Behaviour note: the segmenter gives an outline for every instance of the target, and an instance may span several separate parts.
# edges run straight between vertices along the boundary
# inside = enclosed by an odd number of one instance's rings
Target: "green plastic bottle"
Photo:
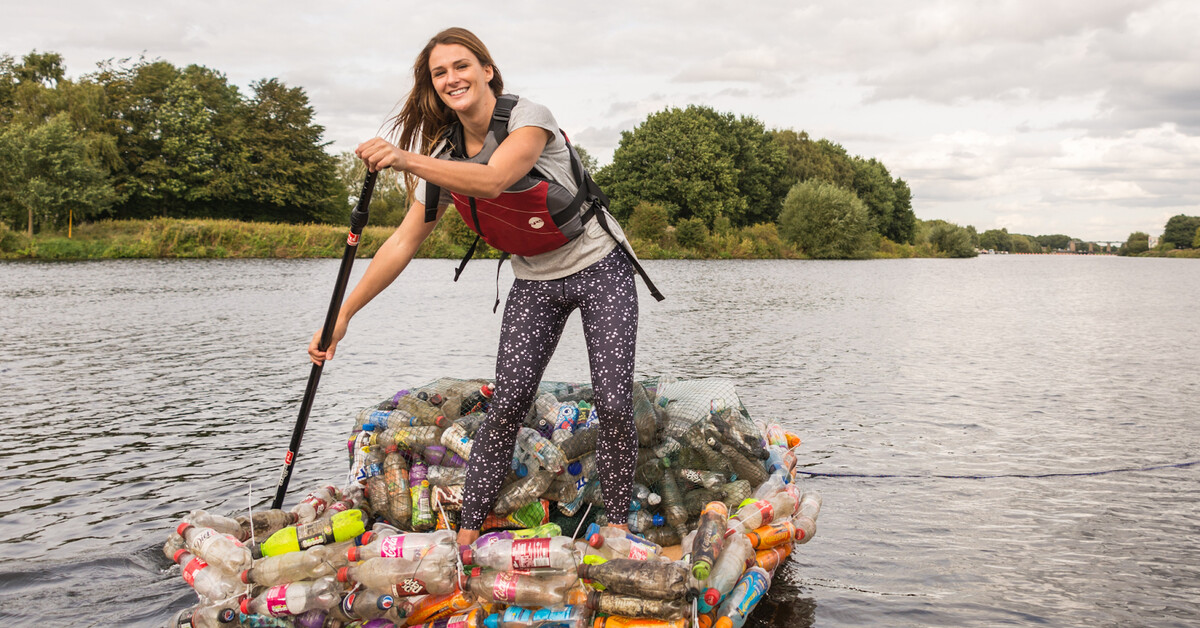
[[[262,556],[271,556],[303,550],[313,546],[349,540],[365,532],[362,510],[352,509],[334,514],[331,518],[319,520],[297,526],[290,526],[274,533],[260,546]]]

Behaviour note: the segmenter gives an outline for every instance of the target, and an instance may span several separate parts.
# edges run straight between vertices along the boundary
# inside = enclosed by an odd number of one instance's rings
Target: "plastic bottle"
[[[652,457],[639,464],[635,469],[635,482],[646,485],[657,484],[661,479],[665,469],[669,468],[670,464],[668,460],[656,457]]]
[[[731,533],[744,533],[770,523],[777,519],[789,518],[796,512],[799,502],[799,494],[797,489],[790,485],[784,489],[765,499],[761,499],[738,509],[735,515],[730,518],[729,524]]]
[[[409,485],[409,474],[406,462],[400,452],[394,452],[387,455],[384,461],[383,470],[388,506],[388,520],[398,524],[410,521],[412,509]]]
[[[707,579],[714,564],[724,545],[724,534],[727,528],[728,510],[724,503],[719,501],[712,501],[702,511],[696,531],[696,536],[692,548],[692,566],[691,573],[699,582]]]
[[[389,452],[394,451],[398,448],[406,449],[412,451],[418,451],[425,446],[438,443],[443,429],[435,425],[422,425],[424,426],[389,428],[380,434],[373,434],[371,441],[371,446],[380,446]]]
[[[311,581],[304,581],[274,586],[255,598],[242,600],[240,609],[243,613],[263,614],[277,617],[285,615],[296,615],[315,608],[328,609],[336,605],[341,598],[337,584],[331,576]]]
[[[224,626],[235,627],[238,614],[237,609],[226,605],[202,603],[194,607],[182,610],[175,614],[168,624],[168,628],[220,628]]]
[[[290,510],[296,517],[296,523],[308,523],[314,521],[323,514],[328,505],[340,498],[340,494],[336,487],[328,485],[312,491]]]
[[[785,450],[781,448],[773,446],[767,446],[768,458],[763,462],[769,475],[777,475],[787,483],[790,483],[791,474],[791,470],[784,458]]]
[[[682,468],[674,470],[678,479],[708,489],[715,489],[729,480],[725,474],[715,471],[696,469],[689,469]]]
[[[747,480],[754,486],[758,486],[766,480],[768,476],[766,469],[760,464],[751,460],[718,438],[710,437],[707,441],[717,449],[728,465],[739,478]]]
[[[334,574],[334,569],[326,560],[329,546],[317,545],[300,552],[292,552],[262,558],[254,562],[252,567],[240,573],[240,580],[244,583],[251,583],[262,586],[272,586],[284,583],[305,580],[310,580]]]
[[[405,617],[405,623],[409,625],[415,625],[429,622],[463,612],[476,604],[476,600],[457,587],[449,593],[437,595],[429,595],[419,598],[412,598],[417,600],[413,605]]]
[[[441,486],[464,485],[467,471],[465,467],[443,466],[429,466],[426,470],[426,478],[431,485]]]
[[[268,538],[272,534],[290,525],[294,525],[298,521],[298,517],[293,513],[277,509],[271,510],[255,510],[252,516],[240,515],[234,518],[242,526],[242,533],[239,538],[243,538],[247,540]]]
[[[422,456],[427,464],[431,466],[465,467],[467,462],[456,453],[447,449],[444,445],[427,445],[422,451]]]
[[[337,577],[338,582],[357,582],[369,589],[391,593],[400,597],[424,594],[444,594],[454,590],[457,583],[457,574],[455,566],[455,549],[436,544],[418,559],[394,558],[373,558],[338,570]]]
[[[759,550],[755,553],[755,564],[769,573],[773,573],[777,567],[785,562],[793,550],[793,543],[784,543],[771,548]]]
[[[464,547],[461,551],[463,565],[470,564],[496,570],[519,570],[542,569],[573,570],[578,563],[579,558],[576,554],[572,538],[563,536],[558,537],[503,540],[489,543],[481,547],[473,545]]]
[[[675,528],[681,537],[687,534],[686,522],[688,518],[686,509],[683,505],[682,495],[675,481],[675,474],[671,472],[665,472],[658,485],[662,499],[661,510],[667,524]]]
[[[244,532],[241,525],[236,519],[207,512],[203,510],[194,510],[184,517],[184,521],[199,527],[206,527],[211,528],[225,535],[233,536],[239,541],[245,542],[246,538],[242,536]]]
[[[663,547],[615,527],[592,524],[585,534],[588,543],[592,548],[608,550],[602,553],[607,560],[615,558],[625,558],[637,560],[645,560],[662,556]]]
[[[587,597],[580,585],[575,573],[550,571],[531,573],[524,573],[513,571],[493,571],[475,567],[468,575],[466,588],[483,601],[488,601],[517,606],[559,608],[584,602]]]
[[[768,457],[763,440],[756,434],[745,433],[718,415],[712,415],[710,419],[720,436],[720,440],[734,448],[749,459],[754,460],[764,460]]]
[[[512,513],[529,504],[537,501],[554,480],[554,473],[544,469],[538,469],[518,481],[502,487],[494,503],[493,511],[500,515],[506,515]]]
[[[727,538],[725,545],[706,581],[707,588],[699,601],[700,611],[706,612],[719,604],[724,598],[735,586],[746,569],[753,564],[755,552],[748,538],[744,535],[736,535]]]
[[[662,515],[657,513],[653,513],[647,510],[638,510],[629,513],[627,523],[631,531],[644,536],[650,530],[654,528],[663,526],[666,522]]]
[[[373,472],[368,475],[365,482],[366,493],[370,512],[376,517],[388,517],[390,513],[390,505],[387,492],[387,483],[383,473],[382,461],[372,465]]]
[[[536,457],[543,468],[556,474],[561,473],[566,465],[566,460],[561,450],[550,441],[543,437],[535,430],[523,426],[517,433],[517,445]]]
[[[656,619],[669,620],[684,619],[691,607],[683,597],[675,599],[657,599],[632,595],[623,595],[606,592],[592,591],[588,593],[587,607],[594,611],[614,615],[634,617],[647,617]]]
[[[753,489],[747,480],[737,480],[721,486],[719,489],[723,496],[722,500],[732,512],[739,508],[742,502],[751,497]]]
[[[489,383],[485,383],[463,399],[459,406],[459,416],[465,416],[472,413],[484,411],[494,393],[494,387]]]
[[[251,565],[252,559],[251,551],[231,536],[224,535],[211,528],[200,527],[184,522],[179,525],[176,532],[182,536],[189,551],[202,559],[206,563],[232,573],[237,573]]]
[[[816,522],[820,512],[822,500],[819,494],[815,492],[804,492],[801,497],[797,512],[791,521],[795,527],[795,543],[802,544],[807,543],[816,533],[817,526]]]
[[[713,628],[741,628],[754,608],[764,595],[770,584],[770,576],[766,571],[756,566],[748,569],[740,579],[732,592],[728,595],[718,611],[718,617]]]
[[[596,425],[578,427],[573,433],[570,438],[565,439],[560,445],[560,449],[567,460],[574,460],[596,450],[596,445],[599,432],[599,427],[597,423]]]
[[[797,530],[794,524],[788,519],[784,519],[759,527],[745,534],[750,541],[755,550],[768,549],[785,543],[790,544],[795,540]]]
[[[487,416],[482,413],[472,413],[461,418],[456,421],[444,431],[439,440],[441,444],[457,454],[465,460],[469,460],[473,436]]]
[[[279,617],[274,617],[264,614],[250,614],[239,612],[236,625],[242,628],[294,628],[295,624],[292,617],[287,616]]]
[[[389,594],[376,592],[368,589],[352,591],[343,597],[340,604],[341,611],[349,617],[358,620],[368,620],[386,616],[395,604],[395,598]]]
[[[229,599],[244,591],[245,587],[232,575],[212,567],[186,549],[176,550],[173,560],[181,566],[181,574],[184,580],[202,597],[209,600],[220,601]]]
[[[448,530],[440,530],[427,533],[409,533],[385,534],[366,532],[358,538],[363,545],[349,547],[346,556],[351,563],[377,557],[417,559],[434,546],[441,545],[452,550],[456,549],[455,532]]]
[[[580,577],[594,580],[602,584],[606,590],[617,594],[639,596],[657,599],[683,599],[687,591],[687,574],[684,568],[676,563],[655,561],[643,561],[628,559],[614,559],[598,565],[581,564],[576,571]]]
[[[362,533],[365,529],[361,510],[353,509],[337,513],[327,519],[320,519],[310,523],[287,527],[270,536],[259,548],[263,556],[273,556],[285,553],[298,551],[314,546],[350,540]]]
[[[687,619],[680,619],[669,621],[650,618],[635,618],[616,615],[612,615],[605,617],[596,617],[592,624],[592,628],[687,628],[688,624]]]
[[[487,616],[484,620],[484,627],[489,628],[586,628],[589,624],[592,612],[584,605],[570,605],[560,610],[524,608],[519,606],[508,606],[503,613],[495,613]]]

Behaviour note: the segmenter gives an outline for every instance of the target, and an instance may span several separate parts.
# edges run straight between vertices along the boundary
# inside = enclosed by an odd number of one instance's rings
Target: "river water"
[[[825,497],[817,536],[795,552],[750,622],[760,626],[1081,626],[1196,626],[1200,616],[1200,464],[1200,388],[1200,264],[1190,260],[1068,256],[993,256],[969,260],[819,261],[650,261],[645,264],[669,300],[657,304],[642,290],[638,375],[733,378],[753,418],[780,422],[803,438],[801,484]],[[269,501],[309,372],[303,348],[325,315],[337,260],[135,261],[0,264],[0,324],[8,349],[0,368],[0,625],[157,626],[195,598],[159,549],[175,521],[197,506],[227,513]],[[459,283],[451,283],[453,261],[417,259],[396,284],[356,317],[335,359],[326,368],[291,486],[292,497],[344,472],[344,436],[355,410],[438,376],[491,377],[500,317],[491,313],[495,273],[489,262],[475,261]],[[575,316],[546,375],[548,379],[586,381],[586,355]]]

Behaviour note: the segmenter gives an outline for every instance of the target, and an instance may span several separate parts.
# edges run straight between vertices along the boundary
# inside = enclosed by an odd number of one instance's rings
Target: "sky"
[[[476,1],[416,3],[373,0],[344,2],[212,1],[106,2],[1,0],[0,53],[20,57],[33,50],[59,52],[72,78],[91,72],[99,61],[139,56],[218,69],[244,91],[256,79],[275,78],[306,90],[332,152],[348,150],[375,135],[411,86],[411,64],[426,40],[446,26],[465,26],[485,41],[505,79],[506,90],[547,105],[568,135],[605,165],[622,138],[654,112],[696,104],[761,120],[768,128],[791,128],[839,143],[851,154],[877,158],[911,186],[916,217],[1033,235],[1063,233],[1090,241],[1124,241],[1134,230],[1160,235],[1169,216],[1200,215],[1200,51],[1200,2],[1188,1],[908,0],[714,2],[705,0],[573,2]]]

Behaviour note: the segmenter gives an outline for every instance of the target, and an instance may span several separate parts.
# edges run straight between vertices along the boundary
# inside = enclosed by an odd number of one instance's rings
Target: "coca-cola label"
[[[494,601],[509,604],[515,603],[516,592],[519,575],[509,571],[497,573],[494,580],[493,585],[492,597]]]
[[[380,556],[390,558],[404,558],[405,540],[404,535],[395,535],[382,540],[380,547]]]
[[[551,538],[535,538],[533,539],[517,540],[513,541],[511,549],[511,569],[525,569],[551,567]]]
[[[268,613],[275,616],[288,614],[288,608],[286,596],[287,584],[284,584],[273,587],[266,592],[265,599]]]
[[[194,581],[196,572],[208,566],[206,562],[197,557],[190,561],[182,571],[182,577],[189,585],[194,587]]]
[[[427,587],[422,581],[413,578],[409,578],[396,583],[395,588],[396,594],[403,597],[419,595],[427,593]]]
[[[649,554],[646,547],[639,543],[633,543],[632,542],[628,558],[636,560],[646,560]]]
[[[765,525],[773,520],[773,506],[770,501],[765,499],[755,502],[752,506],[753,509],[761,513],[761,521],[760,525]]]

